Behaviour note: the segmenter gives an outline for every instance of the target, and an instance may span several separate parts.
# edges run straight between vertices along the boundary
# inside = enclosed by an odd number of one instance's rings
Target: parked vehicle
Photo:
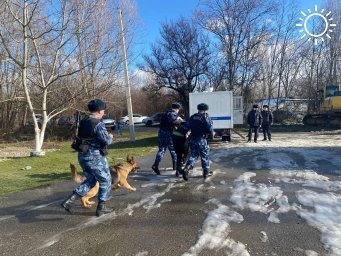
[[[35,114],[35,117],[37,121],[39,127],[41,127],[41,126],[43,122],[43,118],[42,114]],[[33,125],[34,124],[33,119],[30,113],[30,119],[29,117],[28,123],[29,125]],[[54,120],[49,120],[47,124],[48,125],[54,124],[53,123],[52,121]]]
[[[75,120],[74,116],[62,116],[56,120],[57,125],[60,126],[70,127],[75,124]]]
[[[116,126],[116,122],[115,120],[110,118],[108,115],[104,115],[102,118],[102,120],[104,123],[107,130],[115,130]]]
[[[144,121],[142,120],[148,117],[146,116],[145,116],[138,114],[133,114],[133,120],[134,124],[138,123],[142,123]],[[127,115],[128,116],[121,117],[120,122],[124,123],[125,125],[129,125],[129,116]]]
[[[150,126],[155,124],[159,124],[160,122],[161,117],[163,113],[157,113],[153,115],[142,120],[142,121],[146,126]]]
[[[320,95],[320,98],[318,106],[318,110],[314,113],[310,113],[303,118],[303,122],[305,125],[324,126],[330,126],[341,127],[341,84],[339,85],[326,85],[323,89],[319,91]]]

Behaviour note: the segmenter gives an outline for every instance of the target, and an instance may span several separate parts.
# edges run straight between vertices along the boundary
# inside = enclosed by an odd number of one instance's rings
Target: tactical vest
[[[174,127],[173,121],[172,119],[172,115],[176,115],[175,111],[170,110],[162,114],[160,121],[160,129],[166,131],[172,131]]]
[[[201,113],[197,113],[193,115],[192,115],[190,119],[191,119],[190,124],[191,132],[191,136],[195,138],[199,137],[203,137],[207,135],[210,131],[207,128],[206,119],[205,114]]]
[[[101,120],[96,118],[91,118],[89,117],[82,120],[81,119],[80,126],[78,132],[78,137],[83,140],[93,140],[95,135],[94,133],[94,129],[96,126]]]
[[[100,119],[92,118],[88,117],[80,121],[80,124],[78,130],[78,134],[71,145],[72,148],[80,152],[86,153],[89,150],[91,142],[94,140],[95,136],[94,129],[99,122],[101,121]],[[100,153],[104,155],[102,152]]]

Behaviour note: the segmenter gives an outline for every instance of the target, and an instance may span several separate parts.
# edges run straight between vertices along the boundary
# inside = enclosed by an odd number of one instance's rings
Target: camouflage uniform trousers
[[[83,170],[84,174],[86,178],[81,185],[78,186],[75,191],[78,195],[83,196],[87,194],[91,188],[95,186],[97,180],[99,182],[98,201],[107,201],[110,193],[111,187],[111,176],[107,159],[100,154],[99,150],[92,150],[94,151],[89,150],[89,152],[84,154],[85,153],[78,153],[78,159],[79,163]]]
[[[176,163],[177,159],[176,153],[174,148],[172,136],[172,131],[166,131],[160,130],[158,136],[158,143],[159,149],[156,156],[155,162],[158,163],[160,162],[164,155],[168,147],[168,149],[170,152],[173,164],[174,163]]]
[[[201,160],[201,164],[202,168],[205,173],[208,173],[210,169],[209,156],[209,147],[206,139],[204,138],[191,138],[189,142],[190,152],[190,156],[186,164],[191,170],[195,164],[195,162],[200,155]]]

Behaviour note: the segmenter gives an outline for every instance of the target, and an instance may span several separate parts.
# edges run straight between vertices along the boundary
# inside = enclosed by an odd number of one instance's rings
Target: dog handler
[[[104,114],[106,107],[106,103],[99,99],[93,99],[88,104],[88,109],[90,113],[90,116],[82,120],[81,120],[78,131],[78,136],[80,143],[78,146],[78,160],[86,178],[61,205],[66,211],[71,212],[72,204],[78,199],[86,195],[92,187],[94,187],[97,181],[99,182],[98,203],[96,211],[96,215],[99,216],[112,212],[113,209],[107,208],[105,204],[108,198],[111,188],[111,176],[109,168],[108,161],[105,156],[107,153],[106,146],[112,143],[113,135],[107,132],[105,125],[101,120]]]

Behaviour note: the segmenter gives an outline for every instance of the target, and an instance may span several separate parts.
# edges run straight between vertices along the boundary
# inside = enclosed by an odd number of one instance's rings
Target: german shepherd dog
[[[132,191],[137,190],[128,183],[127,178],[130,172],[135,172],[139,167],[133,157],[128,155],[126,161],[127,162],[117,164],[113,166],[108,166],[111,172],[112,180],[112,188],[116,190],[123,186]],[[96,182],[95,186],[91,188],[91,189],[86,195],[81,198],[82,203],[84,207],[89,208],[96,202],[88,200],[94,197],[98,192],[99,188],[99,184],[100,183]],[[78,174],[78,173],[74,164],[70,163],[70,166],[72,178],[76,183],[82,183],[86,178],[85,176]]]

